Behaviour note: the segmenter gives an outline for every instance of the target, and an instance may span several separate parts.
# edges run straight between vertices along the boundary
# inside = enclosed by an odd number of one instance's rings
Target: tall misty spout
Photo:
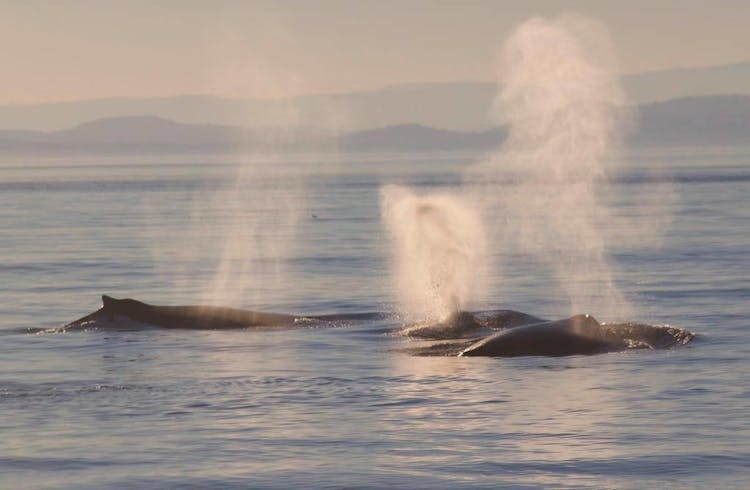
[[[509,126],[509,136],[503,147],[481,170],[483,180],[511,182],[501,188],[488,187],[484,196],[485,207],[504,214],[503,230],[492,234],[507,250],[531,255],[554,271],[560,288],[569,296],[572,311],[603,311],[617,315],[627,313],[627,304],[614,283],[614,268],[609,259],[610,243],[602,230],[612,217],[603,197],[612,192],[607,180],[617,159],[623,124],[628,119],[624,108],[626,101],[618,81],[606,32],[601,25],[585,18],[569,16],[554,20],[534,18],[517,27],[505,43],[500,71],[500,89],[493,112],[497,120]]]
[[[220,260],[212,280],[205,292],[205,301],[212,304],[263,304],[282,300],[284,293],[288,288],[287,262],[295,244],[299,219],[304,203],[304,191],[301,178],[292,171],[285,171],[276,159],[268,156],[266,161],[246,160],[240,165],[232,182],[216,194],[213,201],[213,224],[221,227],[216,245]]]

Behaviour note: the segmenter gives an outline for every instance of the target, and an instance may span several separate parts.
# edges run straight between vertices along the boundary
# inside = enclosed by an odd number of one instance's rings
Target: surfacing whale
[[[474,314],[466,311],[459,311],[452,314],[442,321],[411,325],[399,330],[400,335],[419,339],[434,340],[463,339],[468,338],[479,338],[493,333],[499,329],[507,329],[530,324],[546,322],[548,320],[514,310],[496,310]]]
[[[449,341],[400,350],[418,356],[479,356],[498,357],[587,355],[635,349],[665,349],[688,344],[696,335],[680,328],[633,323],[601,324],[590,315],[578,315],[563,320],[551,321],[512,310],[497,310],[475,314],[464,311],[457,312],[440,322],[408,326],[397,331],[401,335],[421,340]],[[362,313],[306,316],[264,312],[212,306],[165,306],[153,305],[132,299],[117,299],[103,295],[101,308],[60,328],[40,330],[39,332],[63,332],[92,329],[135,329],[153,327],[172,329],[214,330],[223,329],[281,329],[335,326],[354,322],[388,318],[386,313]]]
[[[458,336],[454,342],[445,342],[405,350],[412,354],[422,356],[457,356],[464,357],[475,356],[498,357],[541,356],[555,357],[575,355],[589,355],[637,349],[667,349],[687,344],[696,336],[692,332],[674,327],[632,323],[601,324],[591,315],[577,315],[564,320],[534,322],[502,328],[491,335],[478,339],[464,340]]]
[[[601,324],[590,315],[578,315],[564,320],[522,326],[500,332],[473,343],[460,352],[458,356],[487,356],[498,357],[587,355],[636,349],[665,349],[689,343],[694,337],[693,333],[677,328],[633,323],[611,324]]]
[[[142,325],[172,329],[215,330],[259,328],[270,329],[296,328],[321,324],[332,324],[339,322],[373,319],[385,316],[379,313],[361,313],[334,315],[300,316],[213,306],[165,306],[153,305],[132,299],[117,299],[103,294],[101,309],[58,328],[46,331],[61,332],[84,330],[93,328],[110,329],[132,329]]]

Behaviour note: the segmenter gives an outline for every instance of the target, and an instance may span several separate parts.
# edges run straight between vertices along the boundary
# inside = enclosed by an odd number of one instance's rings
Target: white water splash
[[[470,301],[475,301],[486,292],[486,242],[480,217],[475,207],[459,195],[434,193],[420,196],[403,187],[391,185],[381,189],[381,214],[391,239],[393,264],[393,274],[401,311],[409,320],[440,320],[452,313],[466,308]]]

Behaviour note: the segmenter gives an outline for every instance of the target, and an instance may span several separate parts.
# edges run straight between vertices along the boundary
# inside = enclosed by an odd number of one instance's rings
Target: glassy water
[[[193,157],[5,161],[0,168],[0,319],[0,488],[92,488],[322,486],[589,488],[746,488],[750,483],[750,280],[747,273],[750,262],[750,149],[653,151],[632,154],[611,201],[618,211],[648,218],[664,205],[659,195],[667,181],[679,199],[669,204],[671,223],[664,222],[662,246],[617,246],[612,254],[619,269],[618,284],[639,311],[638,320],[676,325],[701,334],[689,347],[673,351],[616,353],[589,357],[492,359],[486,358],[415,358],[394,350],[414,342],[387,333],[400,324],[396,318],[336,328],[267,332],[146,330],[125,332],[92,331],[52,335],[24,334],[23,329],[58,326],[99,308],[101,294],[136,298],[156,304],[198,303],[213,278],[230,223],[217,194],[237,171],[237,159],[197,160]],[[298,179],[296,234],[283,238],[281,267],[257,267],[258,277],[237,307],[308,314],[393,310],[386,241],[379,217],[378,191],[383,183],[403,183],[421,190],[456,187],[463,171],[481,157],[467,154],[368,155],[302,155],[250,165],[276,165],[274,175]],[[549,272],[522,255],[498,250],[489,301],[475,308],[510,308],[560,318],[570,313]],[[644,231],[635,225],[632,230],[606,230],[636,236]]]

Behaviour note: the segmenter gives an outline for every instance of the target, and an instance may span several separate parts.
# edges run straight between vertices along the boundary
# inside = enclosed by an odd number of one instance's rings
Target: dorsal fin
[[[113,308],[115,304],[119,301],[115,298],[111,297],[107,295],[102,295],[102,301],[103,309],[108,310]]]

